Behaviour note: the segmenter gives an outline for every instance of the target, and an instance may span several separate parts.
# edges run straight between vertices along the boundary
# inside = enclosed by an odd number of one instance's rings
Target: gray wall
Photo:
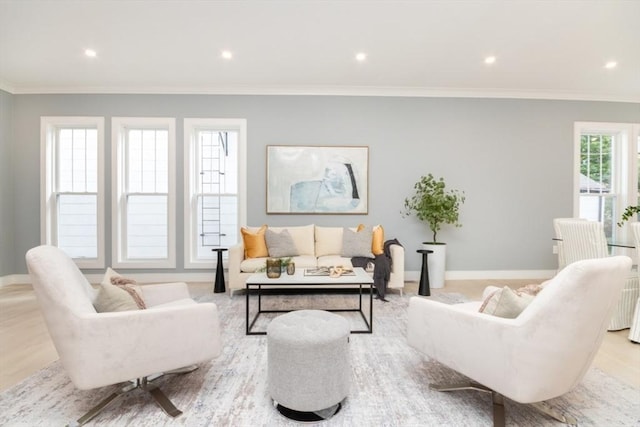
[[[384,224],[387,238],[397,238],[407,249],[406,270],[419,270],[420,259],[414,251],[430,236],[427,228],[413,217],[401,218],[403,199],[411,194],[413,184],[423,173],[443,176],[450,187],[465,191],[467,199],[461,210],[462,228],[444,228],[439,239],[448,243],[448,270],[549,270],[555,268],[555,259],[551,252],[552,218],[572,215],[573,121],[637,122],[640,118],[640,104],[596,102],[493,99],[367,97],[299,96],[139,95],[13,95],[12,147],[15,214],[13,219],[2,217],[1,228],[15,230],[15,255],[11,273],[24,273],[23,252],[39,243],[39,116],[90,115],[106,116],[106,147],[110,155],[110,117],[115,116],[177,117],[178,189],[183,186],[182,119],[190,117],[246,118],[248,125],[248,225],[302,225],[312,223],[323,225],[354,226],[359,223]],[[369,215],[266,215],[265,148],[268,144],[333,145],[365,145],[370,147]],[[178,272],[182,270],[182,239],[178,236]],[[178,198],[178,233],[182,225],[182,199]],[[107,190],[110,191],[110,176],[106,176]],[[110,250],[108,246],[106,261],[110,264]],[[109,154],[106,170],[111,170]],[[107,237],[112,232],[108,222]],[[110,212],[110,197],[106,209]]]
[[[13,247],[14,240],[13,225],[14,221],[13,210],[13,195],[12,138],[12,118],[13,106],[12,104],[13,96],[6,92],[0,90],[0,277],[10,274],[16,269]]]

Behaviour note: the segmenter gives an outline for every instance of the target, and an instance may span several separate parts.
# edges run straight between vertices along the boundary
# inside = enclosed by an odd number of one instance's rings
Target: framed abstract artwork
[[[285,146],[269,145],[267,149],[267,214],[368,214],[368,146]]]

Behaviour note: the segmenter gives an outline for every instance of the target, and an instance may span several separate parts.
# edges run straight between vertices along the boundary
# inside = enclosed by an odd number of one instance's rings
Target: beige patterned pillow
[[[102,284],[93,305],[98,313],[107,312],[127,311],[132,310],[139,310],[138,306],[134,300],[128,292],[120,287],[109,284]]]
[[[495,291],[488,296],[480,307],[479,312],[505,318],[515,318],[534,300],[534,295],[523,292],[515,291],[506,286],[501,289]]]
[[[139,292],[134,285],[137,284],[135,280],[127,278],[121,276],[117,277],[113,276],[115,277],[111,277],[111,283],[115,286],[117,286],[124,290],[129,294],[136,304],[139,309],[146,309],[146,305],[143,300]]]

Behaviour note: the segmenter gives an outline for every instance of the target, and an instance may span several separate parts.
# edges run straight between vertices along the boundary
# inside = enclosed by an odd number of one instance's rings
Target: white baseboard
[[[215,279],[215,272],[200,272],[186,273],[153,273],[123,274],[123,276],[136,280],[140,284],[160,283],[179,282],[211,282],[212,286]],[[31,284],[31,280],[28,274],[12,275],[0,277],[0,287],[16,284]],[[97,284],[101,282],[104,276],[101,272],[100,274],[85,274],[85,276],[90,283]]]
[[[30,284],[31,282],[30,278],[28,274],[20,274],[16,275],[9,275],[0,277],[0,288],[8,285],[17,284]]]
[[[445,271],[445,280],[488,280],[492,279],[505,280],[534,279],[547,279],[553,277],[558,272],[555,270],[493,270],[489,271]],[[419,281],[420,275],[420,271],[405,271],[405,281]]]
[[[531,279],[547,279],[552,277],[556,274],[556,270],[500,270],[496,271],[447,271],[445,275],[446,280],[487,280],[491,279],[506,280]],[[142,284],[149,283],[190,282],[209,282],[213,283],[215,279],[215,272],[185,272],[181,273],[154,273],[124,274],[124,276],[131,278]],[[0,277],[0,287],[15,284],[31,284],[30,276],[26,274],[18,274]],[[420,275],[420,271],[405,271],[405,281],[419,281]],[[87,274],[86,276],[89,282],[96,284],[102,280],[104,274]]]

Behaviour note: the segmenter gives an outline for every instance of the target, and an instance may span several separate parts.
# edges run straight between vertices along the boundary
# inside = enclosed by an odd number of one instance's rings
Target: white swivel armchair
[[[585,259],[609,257],[608,243],[604,231],[604,227],[601,222],[576,219],[558,219],[554,224],[558,237],[562,239],[562,247],[564,251],[564,257],[566,264]],[[640,282],[637,274],[633,273],[628,276],[621,292],[608,330],[612,331],[630,328],[637,300],[640,296]]]
[[[587,371],[601,343],[617,301],[617,296],[631,267],[631,258],[622,256],[576,262],[569,265],[550,280],[518,317],[512,319],[502,318],[479,312],[480,302],[449,305],[419,297],[412,297],[409,304],[407,340],[410,346],[471,379],[473,383],[448,386],[432,386],[435,390],[446,391],[472,389],[490,392],[494,399],[494,426],[504,426],[503,397],[525,404],[530,404],[559,420],[569,424],[577,423],[573,417],[560,413],[544,401],[566,394],[579,383]]]
[[[169,416],[176,416],[182,414],[152,381],[164,373],[185,373],[195,369],[194,365],[217,357],[221,350],[220,332],[217,308],[213,303],[197,303],[191,299],[185,283],[141,286],[147,309],[113,312],[97,313],[93,305],[98,293],[88,282],[71,258],[54,246],[40,246],[27,251],[26,261],[36,295],[51,337],[64,368],[77,388],[85,390],[126,382],[118,392],[113,393],[76,422],[81,425],[93,418],[110,403],[126,392],[138,387],[146,390]]]

